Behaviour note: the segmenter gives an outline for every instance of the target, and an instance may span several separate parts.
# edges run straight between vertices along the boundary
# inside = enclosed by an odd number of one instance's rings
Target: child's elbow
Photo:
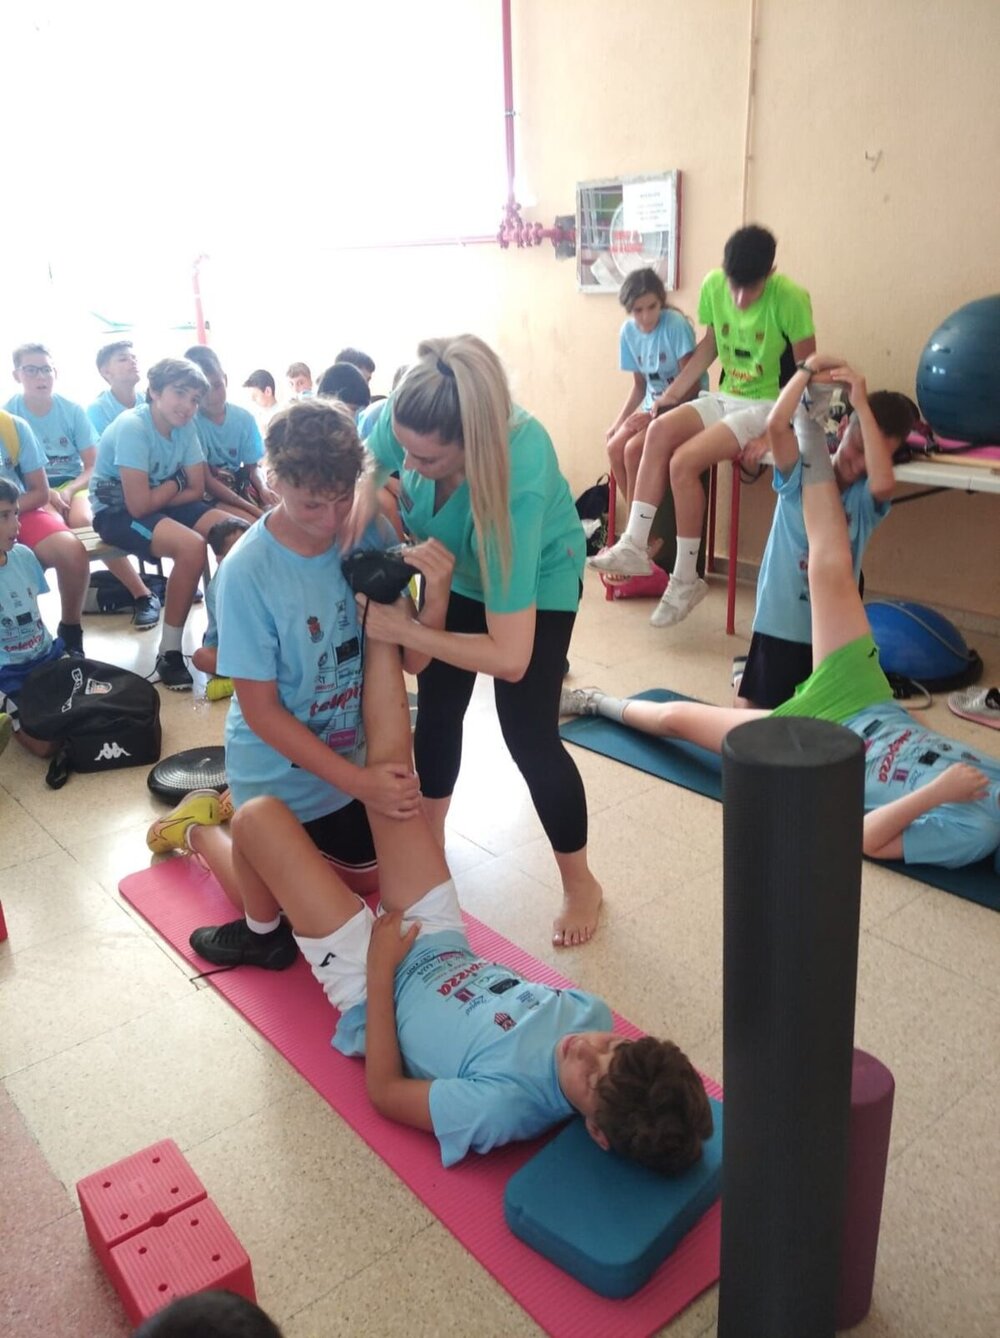
[[[530,653],[526,656],[517,658],[502,666],[494,676],[506,682],[517,683],[523,679],[529,666],[531,657]]]

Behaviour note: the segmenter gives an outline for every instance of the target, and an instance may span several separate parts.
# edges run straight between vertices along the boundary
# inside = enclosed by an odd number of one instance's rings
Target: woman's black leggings
[[[494,680],[497,710],[504,740],[528,787],[537,813],[555,852],[572,853],[587,845],[587,801],[580,774],[558,735],[559,700],[568,648],[576,616],[574,612],[538,610],[532,658],[524,677],[518,683]],[[430,799],[451,797],[458,776],[462,750],[463,720],[474,686],[476,674],[435,660],[418,677],[418,712],[414,738],[415,760],[423,794]],[[485,604],[451,592],[445,629],[461,633],[486,633]]]

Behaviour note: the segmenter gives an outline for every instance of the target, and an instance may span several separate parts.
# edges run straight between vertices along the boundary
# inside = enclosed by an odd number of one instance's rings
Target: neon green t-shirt
[[[698,317],[702,324],[713,328],[718,354],[725,374],[722,389],[727,394],[749,399],[775,400],[779,391],[779,366],[786,339],[794,344],[815,334],[809,293],[782,274],[771,274],[761,295],[747,310],[741,311],[734,305],[726,277],[722,269],[715,269],[705,278],[700,291]]]
[[[507,614],[531,607],[555,611],[576,611],[586,550],[585,536],[567,482],[561,474],[552,441],[538,420],[515,408],[509,433],[510,471],[509,497],[512,550],[509,584],[504,586],[499,560],[490,560],[485,589],[479,565],[479,544],[474,525],[467,479],[434,513],[435,482],[403,467],[404,451],[392,430],[391,401],[365,443],[380,467],[383,478],[393,471],[400,472],[400,508],[405,529],[416,539],[437,538],[456,558],[451,589],[457,593],[483,602],[490,611]]]

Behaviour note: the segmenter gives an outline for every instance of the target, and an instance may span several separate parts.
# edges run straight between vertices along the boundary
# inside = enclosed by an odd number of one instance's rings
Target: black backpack
[[[142,677],[126,669],[94,660],[63,657],[43,665],[27,676],[17,698],[19,720],[26,732],[44,741],[61,741],[60,758],[64,771],[97,772],[157,762],[161,751],[160,700],[156,689]]]

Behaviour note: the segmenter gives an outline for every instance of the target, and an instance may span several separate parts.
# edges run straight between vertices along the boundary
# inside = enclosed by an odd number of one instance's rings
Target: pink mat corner
[[[329,1046],[336,1018],[303,958],[281,974],[241,969],[210,976],[210,983],[296,1068],[552,1338],[643,1338],[661,1328],[719,1278],[720,1207],[717,1202],[646,1285],[629,1299],[614,1301],[599,1297],[535,1253],[508,1230],[502,1210],[506,1180],[536,1151],[539,1144],[513,1144],[444,1171],[435,1139],[385,1120],[370,1106],[365,1088],[363,1063],[342,1056]],[[123,879],[121,893],[197,971],[205,966],[188,944],[189,933],[200,925],[233,918],[232,907],[213,877],[192,859],[172,858]],[[469,937],[476,952],[556,988],[571,982],[466,914]],[[616,1030],[637,1037],[639,1030],[616,1015]],[[721,1098],[719,1085],[706,1078],[708,1094]]]

